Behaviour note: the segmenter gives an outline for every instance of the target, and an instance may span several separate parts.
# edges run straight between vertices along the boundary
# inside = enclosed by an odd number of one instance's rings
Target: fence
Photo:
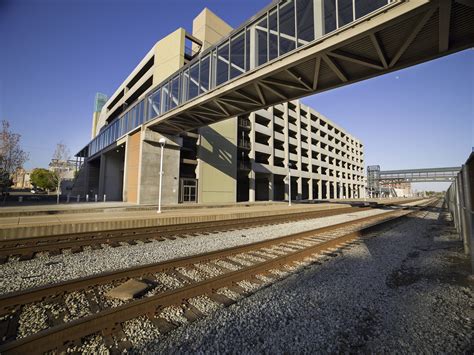
[[[454,225],[463,240],[465,253],[471,256],[471,271],[474,272],[474,151],[473,151],[461,170],[454,179],[454,180],[447,192],[446,199],[447,207],[453,218]]]

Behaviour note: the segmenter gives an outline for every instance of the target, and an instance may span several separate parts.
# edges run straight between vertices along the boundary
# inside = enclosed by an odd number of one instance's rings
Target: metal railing
[[[455,227],[463,241],[466,254],[470,254],[471,260],[471,272],[474,272],[474,150],[457,175],[447,192],[445,198],[448,209],[452,216]]]

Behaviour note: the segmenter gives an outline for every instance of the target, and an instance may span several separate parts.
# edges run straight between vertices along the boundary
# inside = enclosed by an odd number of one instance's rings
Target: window
[[[189,100],[197,96],[199,92],[199,62],[198,62],[190,67],[190,74],[188,96],[188,100]]]
[[[162,91],[162,109],[161,113],[167,112],[169,109],[169,82],[165,84],[164,84],[161,89]]]
[[[297,28],[298,46],[303,45],[310,41],[314,40],[314,21],[313,0],[297,0],[296,4],[297,18]]]
[[[294,4],[293,0],[288,1],[284,2],[279,5],[279,29],[280,33],[279,40],[279,47],[280,55],[284,54],[294,49],[295,49],[295,19]]]
[[[170,109],[175,107],[178,106],[179,102],[180,86],[180,76],[178,75],[173,78],[171,82],[170,103]]]
[[[355,3],[355,12],[356,18],[358,18],[363,16],[385,5],[390,1],[386,0],[378,0],[364,1],[356,0]]]
[[[230,44],[230,57],[231,61],[230,74],[231,79],[245,72],[245,49],[244,45],[245,43],[244,32],[241,33],[232,38]]]
[[[277,57],[278,55],[278,26],[277,15],[277,11],[276,9],[270,13],[269,16],[269,60],[271,60]]]
[[[257,66],[260,66],[268,61],[267,40],[267,21],[266,17],[259,21],[255,27],[256,31],[256,44],[257,62]]]
[[[345,25],[353,21],[353,5],[352,0],[338,0],[338,17],[339,15],[338,27],[340,27]]]
[[[336,28],[336,8],[335,1],[337,0],[324,0],[324,34],[326,34],[335,30]]]
[[[216,86],[217,86],[229,80],[228,66],[229,64],[229,44],[227,43],[218,48],[217,52],[217,56],[216,79]]]
[[[200,65],[200,88],[199,93],[207,92],[209,90],[210,78],[210,55],[208,55],[202,59]]]

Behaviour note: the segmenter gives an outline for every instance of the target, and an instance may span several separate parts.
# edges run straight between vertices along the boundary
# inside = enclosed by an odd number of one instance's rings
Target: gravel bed
[[[67,252],[57,256],[36,258],[28,261],[12,261],[0,266],[0,294],[3,294],[24,289],[58,282],[113,270],[172,259],[250,243],[278,237],[293,233],[314,229],[363,217],[385,213],[386,210],[374,209],[343,215],[333,216],[269,226],[217,233],[210,235],[201,235],[184,239],[168,240],[143,244],[129,245],[113,248],[105,244],[103,249],[95,250],[88,250],[81,253],[73,254]]]
[[[343,250],[338,257],[319,256],[311,259],[316,262],[297,273],[205,318],[183,327],[133,350],[142,353],[184,353],[402,353],[473,353],[474,345],[472,327],[474,300],[473,280],[469,278],[469,260],[462,251],[462,243],[452,229],[438,220],[438,213],[429,213],[424,219],[415,218],[373,238],[368,238]]]

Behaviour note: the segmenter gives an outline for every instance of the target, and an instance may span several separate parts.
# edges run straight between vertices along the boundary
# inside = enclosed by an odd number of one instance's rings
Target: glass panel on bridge
[[[269,17],[269,60],[271,60],[277,57],[278,55],[278,26],[277,13],[277,9],[273,10],[275,11],[270,12]]]
[[[383,6],[388,4],[391,0],[373,0],[369,1],[365,0],[355,0],[355,15],[356,19],[366,15],[367,14]]]
[[[333,31],[337,28],[336,17],[336,5],[335,0],[324,0],[324,34],[326,34]]]
[[[244,32],[241,32],[235,36],[231,39],[230,46],[230,79],[236,77],[245,72],[245,37]]]
[[[313,0],[296,0],[297,24],[297,29],[298,47],[307,43],[314,40],[314,19]]]
[[[287,53],[294,49],[295,49],[295,19],[294,4],[293,0],[288,1],[284,2],[279,5],[279,48],[280,55]]]
[[[188,100],[189,100],[197,96],[199,92],[199,62],[198,62],[191,66],[190,71],[190,75],[188,93]]]
[[[353,21],[354,20],[353,15],[354,17],[353,6],[353,0],[338,0],[338,27],[341,27]]]
[[[170,109],[178,106],[179,102],[180,86],[181,82],[180,77],[180,75],[178,75],[173,78],[171,82],[170,99]]]
[[[216,86],[217,86],[229,80],[229,42],[219,47],[217,53],[217,58],[216,79]]]
[[[206,55],[201,61],[200,68],[200,88],[199,93],[207,92],[209,90],[210,78],[210,55]]]
[[[255,28],[256,36],[256,46],[255,51],[257,54],[257,66],[264,64],[268,61],[267,34],[267,18],[265,17],[260,21],[258,22]]]

